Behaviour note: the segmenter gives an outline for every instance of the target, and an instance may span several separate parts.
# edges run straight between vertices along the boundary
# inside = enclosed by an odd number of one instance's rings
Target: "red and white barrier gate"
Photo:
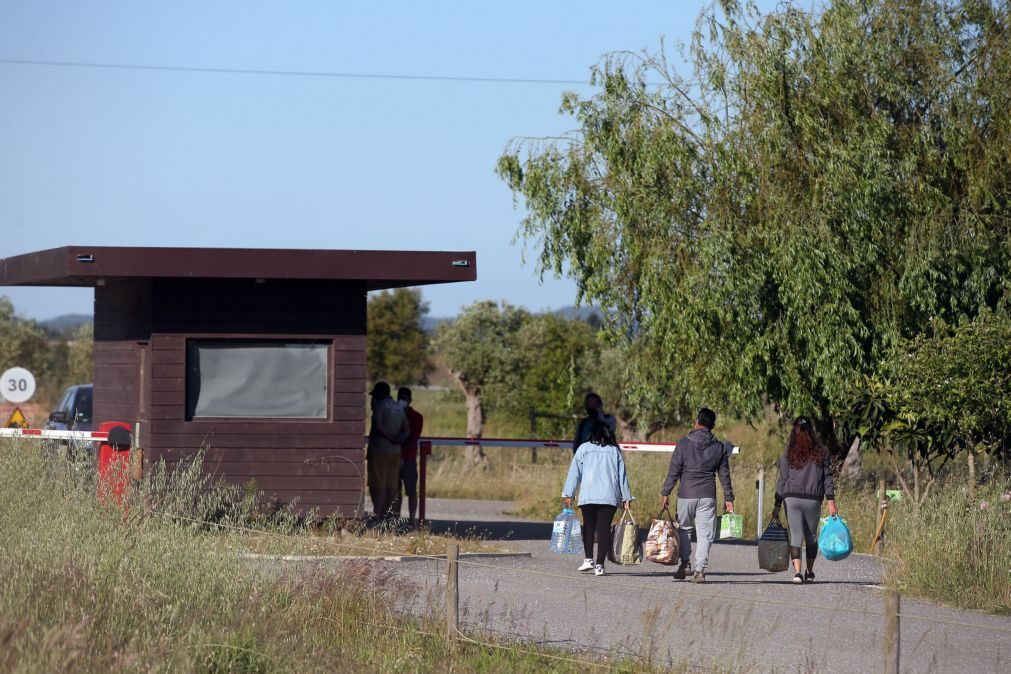
[[[22,438],[66,440],[92,441],[103,442],[108,439],[108,433],[102,432],[75,431],[61,430],[39,429],[0,428],[0,438],[8,437],[11,438]]]
[[[465,438],[431,437],[420,439],[419,494],[419,522],[426,521],[426,468],[427,458],[433,446],[480,447],[530,448],[563,448],[571,450],[572,440],[497,439],[493,438],[470,439]],[[619,443],[621,450],[631,452],[646,452],[673,453],[677,443],[655,443],[641,442],[639,443]],[[737,454],[741,448],[734,445],[732,453]]]

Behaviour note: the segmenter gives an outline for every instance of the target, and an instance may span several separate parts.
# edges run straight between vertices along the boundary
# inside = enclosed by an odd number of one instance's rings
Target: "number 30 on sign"
[[[22,403],[28,401],[35,394],[36,384],[34,376],[26,369],[18,367],[7,369],[0,378],[0,394],[3,398],[12,403]]]

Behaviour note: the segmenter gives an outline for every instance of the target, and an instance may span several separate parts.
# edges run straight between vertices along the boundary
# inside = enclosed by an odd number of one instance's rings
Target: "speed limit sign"
[[[21,367],[7,369],[0,378],[0,394],[3,398],[12,403],[22,403],[28,401],[35,394],[36,382],[32,373]]]

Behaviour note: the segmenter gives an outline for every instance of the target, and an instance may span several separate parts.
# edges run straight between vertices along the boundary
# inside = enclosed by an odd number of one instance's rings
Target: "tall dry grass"
[[[896,562],[888,566],[887,576],[890,584],[902,592],[936,600],[962,608],[982,609],[1011,616],[1011,477],[1002,471],[985,476],[982,484],[971,490],[964,479],[948,479],[921,508],[907,502],[890,506],[886,553]]]
[[[0,646],[0,672],[102,671],[203,672],[378,671],[542,671],[546,662],[539,656],[469,645],[450,652],[439,621],[426,614],[426,608],[440,603],[371,564],[351,563],[332,571],[250,564],[218,544],[214,527],[152,514],[153,504],[185,517],[201,512],[225,520],[242,516],[241,509],[222,513],[223,503],[201,499],[194,487],[201,477],[171,477],[145,486],[145,498],[133,498],[127,511],[97,502],[91,469],[54,456],[44,456],[34,444],[0,441]],[[299,523],[271,517],[246,521],[264,531],[285,532]],[[584,666],[551,662],[556,671],[581,672]],[[630,671],[633,666],[615,659],[614,668]]]

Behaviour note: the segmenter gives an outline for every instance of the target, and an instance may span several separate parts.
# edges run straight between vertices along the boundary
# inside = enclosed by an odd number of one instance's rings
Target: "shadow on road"
[[[460,521],[446,520],[429,520],[429,525],[433,533],[442,534],[448,534],[465,537],[474,537],[489,540],[514,541],[544,541],[546,545],[551,536],[552,524],[541,522],[514,522],[475,521],[465,520]]]

